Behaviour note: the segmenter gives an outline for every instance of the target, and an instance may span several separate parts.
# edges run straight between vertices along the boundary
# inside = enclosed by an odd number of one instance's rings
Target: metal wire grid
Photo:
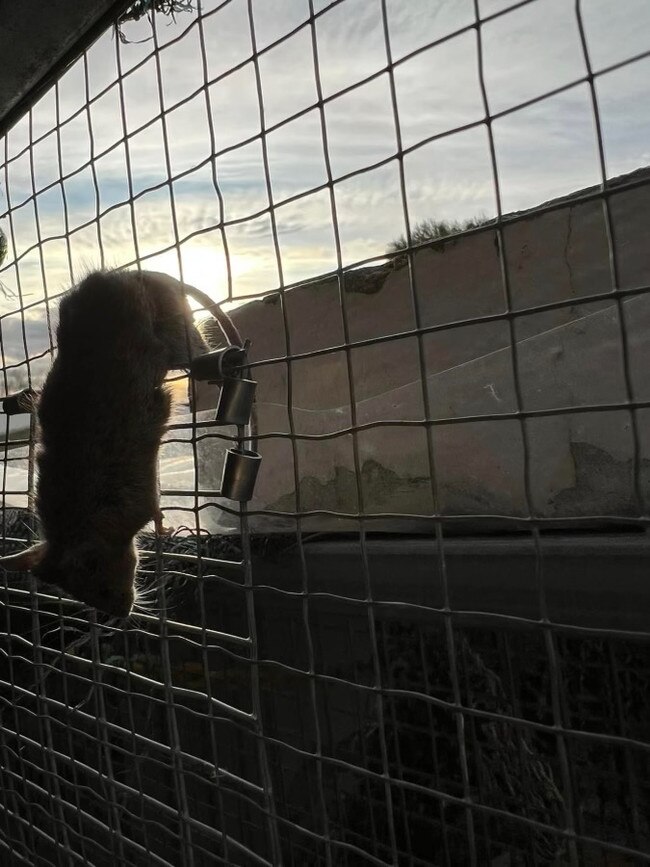
[[[200,10],[180,34],[163,44],[159,16],[153,16],[153,50],[128,70],[124,66],[124,46],[115,40],[115,55],[128,188],[126,199],[102,211],[91,108],[111,87],[91,96],[88,55],[83,55],[83,106],[63,119],[59,83],[54,83],[57,178],[39,189],[33,148],[49,134],[34,134],[35,109],[28,114],[28,145],[13,155],[5,138],[4,171],[10,241],[15,255],[20,241],[16,218],[21,208],[33,206],[37,238],[2,269],[15,280],[16,309],[1,316],[19,315],[23,359],[2,363],[7,391],[12,370],[25,368],[30,385],[33,370],[53,352],[50,304],[57,299],[43,251],[48,240],[65,243],[69,281],[76,278],[70,231],[92,229],[100,264],[106,264],[101,218],[127,205],[136,257],[121,264],[148,266],[138,241],[137,201],[154,190],[168,190],[174,242],[155,253],[178,249],[182,241],[172,184],[200,166],[173,174],[167,120],[171,112],[198,95],[205,96],[211,153],[218,156],[259,140],[269,206],[243,218],[227,219],[215,159],[210,159],[218,217],[192,234],[218,230],[228,266],[227,300],[234,300],[227,229],[268,214],[276,260],[285,353],[252,363],[286,367],[289,432],[261,431],[259,440],[283,437],[291,444],[296,495],[292,585],[255,580],[247,511],[242,510],[240,538],[220,552],[200,536],[200,482],[195,468],[194,506],[182,505],[197,530],[194,551],[158,545],[142,571],[160,579],[159,614],[121,628],[86,618],[68,601],[4,580],[5,673],[2,679],[3,850],[17,863],[70,864],[488,863],[507,852],[515,863],[603,863],[608,855],[648,862],[647,798],[641,768],[647,768],[648,734],[642,725],[648,633],[589,629],[553,622],[546,603],[544,518],[536,514],[531,496],[529,418],[616,410],[629,417],[634,443],[635,514],[606,516],[645,526],[647,519],[641,481],[637,410],[650,406],[633,395],[624,299],[647,292],[648,286],[621,287],[610,195],[647,185],[647,177],[633,178],[614,188],[608,185],[595,79],[648,56],[650,51],[593,72],[580,2],[575,7],[586,72],[573,82],[500,112],[491,112],[483,68],[481,31],[488,22],[539,0],[526,0],[483,17],[477,0],[472,23],[393,61],[386,0],[378,4],[386,54],[386,67],[331,95],[323,95],[317,21],[344,0],[317,9],[311,0],[304,22],[262,49],[257,46],[255,5],[246,0],[251,56],[210,81],[204,24],[231,3]],[[518,217],[503,215],[494,121],[584,83],[591,91],[602,184],[548,210],[592,200],[602,202],[610,261],[611,291],[580,296],[580,303],[610,298],[617,303],[626,392],[621,402],[529,410],[522,397],[516,328],[521,317],[572,305],[573,299],[514,309],[505,232]],[[498,215],[487,229],[497,238],[505,310],[428,327],[422,321],[412,245],[406,251],[415,326],[410,329],[361,340],[351,337],[336,190],[340,183],[397,160],[406,236],[412,235],[403,161],[412,150],[475,126],[487,129]],[[527,515],[502,518],[528,531],[538,597],[538,617],[520,617],[454,608],[449,573],[447,529],[486,515],[441,515],[433,433],[440,424],[515,420],[522,434]],[[358,434],[384,425],[415,426],[426,435],[433,508],[436,546],[431,568],[442,598],[428,606],[377,597],[371,532],[378,515],[365,512]],[[285,294],[296,285],[284,280],[276,209],[320,190],[327,193],[332,215],[343,338],[338,346],[294,352]],[[513,412],[438,419],[429,399],[423,341],[427,334],[493,320],[507,323],[517,404]],[[394,73],[397,66],[465,31],[476,35],[484,118],[404,147]],[[326,105],[380,76],[388,76],[397,149],[392,157],[335,177],[329,153]],[[417,340],[424,419],[358,423],[353,349],[408,337]],[[338,351],[346,355],[351,425],[333,434],[299,434],[294,417],[292,362]],[[351,436],[359,514],[301,508],[300,440]],[[267,134],[315,109],[320,121],[327,177],[323,185],[274,201]],[[266,124],[260,58],[304,28],[312,41],[317,103],[275,124]],[[305,520],[323,513],[356,519],[360,593],[315,592]],[[217,146],[208,86],[252,62],[260,114],[260,133],[221,151]],[[195,30],[199,37],[202,85],[175,105],[166,105],[160,55]],[[133,136],[160,120],[167,179],[137,192],[129,151]],[[131,130],[125,110],[124,81],[153,58],[159,110],[149,122]],[[7,419],[3,471],[3,536],[24,539],[20,522],[12,522],[7,497],[33,492],[33,469],[25,491],[7,486],[8,467],[33,456],[33,432],[11,453]],[[62,128],[80,117],[87,122],[90,159],[74,172],[64,172]],[[92,219],[73,225],[65,181],[89,168],[96,202]],[[588,814],[604,779],[630,809],[607,824]],[[61,190],[64,233],[45,236],[41,229],[39,194]],[[21,262],[32,253],[38,258],[45,299],[30,303],[21,282]],[[46,317],[49,345],[39,353],[30,351],[28,316],[41,304]],[[12,199],[11,166],[22,157],[28,157],[31,191],[20,202]],[[583,685],[590,667],[602,683],[585,691],[602,708],[590,715]],[[196,468],[197,442],[208,424],[174,425],[191,436]],[[347,662],[331,650],[345,634]],[[577,525],[595,516],[582,514],[565,519]],[[511,781],[519,776],[528,782],[527,795]],[[499,740],[511,747],[516,760],[498,747]],[[510,780],[493,784],[499,772]]]

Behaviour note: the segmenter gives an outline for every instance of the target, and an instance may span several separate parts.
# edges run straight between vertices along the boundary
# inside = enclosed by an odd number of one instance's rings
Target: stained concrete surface
[[[527,312],[512,319],[512,335],[507,317],[475,323],[469,320],[507,312],[496,233],[490,227],[474,235],[438,242],[415,253],[413,286],[403,262],[355,272],[342,294],[351,342],[386,337],[417,328],[413,292],[417,293],[421,327],[434,329],[422,335],[423,372],[416,335],[353,348],[349,354],[356,401],[352,413],[341,298],[335,277],[286,291],[285,304],[294,355],[338,346],[338,350],[291,362],[292,414],[288,414],[288,365],[272,362],[287,352],[281,306],[277,294],[239,308],[234,314],[241,332],[252,340],[251,360],[269,362],[253,369],[258,383],[258,423],[263,461],[252,509],[282,512],[321,510],[353,516],[359,512],[403,516],[460,515],[525,517],[530,514],[557,519],[581,515],[631,517],[643,512],[634,481],[636,470],[643,499],[649,494],[650,439],[645,408],[637,412],[640,451],[636,459],[630,412],[606,407],[628,400],[621,333],[627,335],[629,378],[634,401],[650,398],[650,300],[644,295],[597,299],[614,288],[602,201],[587,201],[527,214],[503,229],[512,310]],[[612,193],[610,203],[620,289],[650,285],[650,246],[647,242],[650,190],[644,186]],[[199,450],[201,487],[218,490],[224,443],[207,439]],[[358,431],[359,486],[354,474],[355,456],[349,426],[394,421],[398,423]],[[292,525],[280,516],[254,516],[260,530]],[[515,360],[523,410],[541,414],[522,420],[509,416],[517,411]],[[330,528],[338,523],[332,515],[310,517],[309,529]],[[217,391],[202,385],[199,405],[206,409],[215,404]],[[432,433],[429,444],[424,424],[426,397]],[[291,423],[298,437],[294,451],[289,438]],[[415,520],[393,525],[417,527]],[[563,307],[538,310],[560,301]],[[526,491],[526,452],[530,469]],[[299,480],[296,495],[294,459]]]

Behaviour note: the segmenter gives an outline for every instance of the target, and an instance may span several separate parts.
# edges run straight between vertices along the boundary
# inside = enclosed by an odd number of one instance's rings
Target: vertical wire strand
[[[3,604],[5,632],[7,643],[7,674],[13,712],[13,725],[17,728],[17,718],[16,707],[17,697],[14,678],[14,669],[12,647],[11,607]],[[2,482],[2,511],[1,518],[3,540],[8,536],[7,515],[7,499],[6,495],[10,445],[10,416],[6,414],[4,427]],[[0,710],[0,727],[3,762],[3,769],[9,768],[10,760],[5,735],[5,713],[8,709],[4,703]],[[0,320],[0,359],[2,363],[2,374],[5,395],[10,393],[7,371],[7,361],[2,324]],[[28,804],[26,823],[29,835],[31,851],[35,849],[35,838],[31,805]],[[14,808],[14,814],[18,814],[18,793],[15,788],[11,777],[7,773],[6,791],[11,791]],[[2,167],[4,178],[4,186],[8,190],[8,168],[7,157],[8,140],[6,136],[3,143],[4,150]],[[27,832],[23,823],[18,823],[18,832],[21,846],[27,850]],[[3,571],[3,587],[6,599],[8,589],[7,572]],[[19,763],[24,777],[25,770],[21,755]],[[3,678],[3,688],[5,683]]]
[[[89,621],[92,670],[93,670],[92,691],[94,699],[97,738],[98,766],[105,768],[105,781],[102,786],[107,804],[111,840],[112,854],[118,864],[123,863],[125,858],[124,839],[113,765],[110,736],[107,724],[106,698],[103,686],[103,674],[100,665],[102,660],[99,639],[100,631],[94,611]]]
[[[194,863],[193,832],[189,820],[190,814],[180,740],[177,712],[172,689],[173,678],[170,648],[170,634],[167,610],[167,596],[164,578],[160,583],[159,592],[161,601],[160,626],[161,654],[163,661],[165,692],[170,740],[172,751],[172,765],[176,786],[175,794],[177,799],[183,863],[193,867]],[[155,9],[150,12],[154,49],[154,56],[159,114],[162,130],[167,185],[171,206],[172,226],[181,283],[183,280],[183,266],[179,242],[178,222],[171,179],[172,175],[168,132],[166,119],[158,31],[158,15]],[[161,539],[156,539],[156,575],[163,576]]]
[[[60,653],[61,686],[65,708],[65,716],[69,719],[73,716],[74,712],[71,706],[69,691],[69,678],[67,668],[64,618],[63,607],[59,602],[59,617],[62,624],[58,630]],[[76,764],[73,761],[71,774],[74,793],[74,802],[76,806],[76,814],[80,854],[84,859],[89,860],[86,850],[86,843],[83,828],[79,776]],[[66,736],[69,757],[75,757],[75,748],[71,726],[66,726]]]
[[[527,421],[526,417],[520,417],[520,426],[523,448],[523,482],[526,511],[531,521],[530,525],[535,554],[535,567],[540,615],[548,657],[551,680],[552,704],[554,721],[558,730],[557,743],[562,777],[566,827],[575,836],[575,826],[572,783],[561,706],[561,672],[556,650],[555,638],[549,618],[545,587],[542,543],[533,505],[531,468]],[[484,70],[482,28],[479,0],[473,0],[476,32],[478,75],[489,146],[490,160],[497,210],[496,234],[503,291],[507,315],[512,314],[513,306],[502,224],[503,214],[501,199],[501,189],[496,150]],[[515,320],[508,315],[509,342],[517,412],[525,408],[521,384]],[[569,856],[572,867],[577,867],[578,861],[577,847],[574,838],[568,840]]]
[[[363,487],[357,434],[353,430],[352,437],[353,461],[359,517],[358,524],[368,625],[371,643],[375,693],[375,708],[379,737],[388,835],[393,865],[398,863],[397,845],[388,758],[388,751],[384,723],[384,701],[382,693],[382,680],[377,641],[374,605],[370,567],[367,546]],[[319,59],[318,40],[315,21],[313,0],[309,0],[310,25],[319,116],[336,253],[338,297],[342,321],[352,428],[358,427],[356,394],[347,310],[341,242],[325,112]]]
[[[302,624],[307,651],[307,673],[311,710],[315,739],[314,750],[318,791],[317,795],[327,867],[332,866],[332,853],[328,813],[325,792],[322,735],[318,706],[316,686],[315,654],[311,626],[311,612],[309,588],[309,577],[305,551],[301,515],[301,490],[300,459],[296,438],[296,426],[294,408],[293,367],[289,359],[286,363],[286,405],[290,436],[296,516],[295,526],[302,590],[301,594]],[[250,22],[256,84],[260,116],[261,140],[266,190],[270,211],[273,243],[280,288],[279,295],[286,357],[292,356],[291,330],[288,315],[284,287],[283,265],[274,208],[266,134],[266,121],[261,76],[258,61],[252,2],[248,1],[248,12]]]
[[[646,517],[646,507],[641,480],[641,454],[640,437],[632,377],[629,347],[628,326],[630,319],[627,315],[624,301],[620,294],[620,274],[616,231],[612,215],[609,197],[605,195],[608,186],[606,157],[599,102],[593,70],[590,51],[585,29],[582,10],[582,0],[575,0],[574,10],[577,23],[583,60],[587,75],[587,82],[595,130],[599,168],[602,210],[605,223],[611,284],[615,294],[615,301],[617,312],[618,334],[621,350],[625,392],[625,401],[629,408],[629,421],[632,438],[632,461],[634,494],[636,513],[640,516]],[[639,837],[638,814],[636,804],[636,789],[630,759],[629,751],[626,747],[625,756],[628,790],[632,798],[632,811],[633,823],[638,841]],[[618,690],[616,690],[616,699],[618,704]]]
[[[144,786],[142,768],[142,758],[136,737],[137,726],[134,704],[135,691],[132,674],[132,659],[130,633],[129,629],[125,627],[123,631],[124,654],[126,677],[127,716],[131,737],[131,751],[134,758],[133,767],[133,772],[135,776],[139,797],[140,817],[143,842],[147,856],[151,859],[152,851],[152,844],[150,840],[148,823],[145,817]]]
[[[392,113],[396,137],[401,202],[406,233],[408,256],[407,263],[410,295],[417,330],[418,356],[422,402],[426,419],[433,418],[427,383],[427,369],[424,343],[421,331],[422,321],[420,302],[413,263],[411,226],[406,185],[401,127],[395,80],[386,0],[381,0],[383,37],[387,60]],[[460,708],[462,704],[457,658],[457,651],[453,625],[453,615],[445,554],[441,507],[438,487],[432,425],[426,425],[427,454],[433,506],[437,562],[443,588],[444,624],[446,644],[449,657],[451,680],[455,704]],[[472,865],[477,864],[477,854],[473,813],[471,809],[472,800],[464,716],[460,709],[454,714],[458,743],[464,796],[468,804],[465,814],[469,859]]]
[[[99,253],[99,264],[101,269],[106,268],[106,261],[104,245],[102,236],[100,216],[101,210],[101,199],[96,162],[96,149],[92,118],[90,107],[90,85],[88,53],[84,52],[82,59],[83,63],[84,77],[85,111],[85,116],[88,132],[88,137],[90,153],[90,169],[92,178],[94,201],[94,224],[96,229],[97,243],[97,249]]]
[[[193,429],[191,439],[194,481],[194,505],[192,509],[197,550],[196,561],[202,644],[201,651],[202,668],[210,722],[210,743],[214,764],[213,782],[216,792],[220,825],[222,829],[220,840],[224,863],[229,863],[229,839],[226,829],[226,818],[223,795],[220,779],[218,742],[215,728],[216,724],[208,652],[207,623],[208,613],[205,602],[205,587],[203,570],[199,497],[200,488],[199,469],[199,460],[196,435],[196,400],[193,398],[191,408]],[[181,242],[173,187],[169,135],[167,122],[157,29],[154,22],[154,37],[157,80],[167,179],[169,186],[174,241],[181,283],[185,280],[181,253]],[[211,125],[209,96],[207,92],[207,63],[202,23],[203,17],[200,1],[197,8],[197,28],[201,47],[202,65],[208,121]],[[212,171],[213,185],[222,210],[223,202],[216,174],[216,168],[213,160]],[[222,239],[227,266],[229,286],[231,285],[230,262],[226,238],[222,227]],[[209,129],[214,152],[214,131],[210,125]],[[190,380],[189,387],[194,395],[194,383]],[[163,601],[163,618],[166,618],[166,606]],[[190,349],[188,332],[188,354]]]
[[[38,255],[44,299],[46,327],[48,336],[50,356],[54,345],[47,274],[43,252],[43,234],[41,228],[41,218],[37,194],[34,154],[34,150],[31,144],[34,138],[33,131],[34,112],[30,109],[28,114],[29,124],[29,142],[30,183],[34,201],[34,209]],[[66,851],[70,851],[70,842],[67,834],[66,821],[61,805],[62,800],[61,789],[58,781],[59,775],[53,751],[52,731],[49,722],[49,709],[45,706],[44,711],[47,720],[46,735],[48,741],[47,745],[51,755],[51,764],[53,771],[53,785],[59,821],[63,830],[63,843]],[[30,434],[30,440],[36,436],[34,414],[32,414],[32,428]],[[35,487],[36,480],[34,476],[30,485]],[[39,632],[36,641],[40,646],[41,640]],[[63,631],[63,620],[58,628]]]
[[[199,604],[201,621],[202,661],[206,692],[209,703],[210,725],[210,746],[215,772],[215,779],[220,823],[223,831],[223,857],[226,862],[230,859],[224,796],[219,780],[220,750],[218,742],[216,716],[212,699],[213,695],[208,654],[207,618],[208,614],[205,595],[206,581],[203,567],[201,526],[199,506],[199,493],[201,486],[199,454],[196,434],[193,430],[192,443],[194,497],[194,517],[197,542],[197,575]],[[219,216],[220,236],[225,258],[228,300],[232,298],[232,268],[227,237],[224,226],[224,201],[219,181],[215,154],[217,149],[211,98],[208,86],[209,79],[203,7],[203,1],[199,0],[197,12],[204,100],[211,158],[210,163],[211,180],[219,208]],[[196,389],[194,381],[190,378],[189,387],[192,398],[192,421],[196,424]]]
[[[74,266],[73,262],[72,249],[70,238],[70,213],[67,194],[65,184],[62,179],[64,175],[63,164],[63,153],[61,135],[61,103],[59,82],[57,81],[54,86],[55,110],[55,132],[57,156],[58,185],[60,189],[63,206],[63,215],[64,233],[69,279],[72,283],[75,279]]]
[[[633,444],[633,480],[637,515],[646,517],[644,498],[641,487],[640,468],[640,442],[637,413],[634,406],[634,391],[632,381],[627,323],[624,302],[620,294],[620,279],[616,236],[609,198],[606,193],[608,185],[607,180],[606,158],[598,98],[582,13],[582,0],[575,0],[575,11],[584,63],[587,73],[587,80],[595,129],[599,168],[602,209],[605,222],[611,282],[611,287],[615,293],[614,299],[616,305],[619,336],[622,358],[626,403],[629,407],[629,418]]]
[[[33,576],[29,584],[31,604],[31,627],[33,635],[33,664],[35,673],[34,696],[37,722],[42,750],[44,768],[51,769],[54,758],[51,753],[51,732],[47,707],[43,701],[43,687],[44,673],[38,604],[38,593]],[[36,537],[36,528],[34,509],[35,481],[35,429],[34,418],[32,414],[29,428],[27,486],[28,512],[27,522],[30,537]],[[20,313],[22,350],[26,368],[28,387],[33,388],[33,380],[29,354],[26,329],[24,291],[19,267],[16,267],[16,283]],[[52,820],[57,842],[59,831],[63,834],[63,849],[69,849],[65,823],[60,807],[60,799],[57,786],[53,788],[49,773],[46,778],[52,811]],[[7,186],[8,215],[11,241],[13,250],[17,250],[16,235],[11,200],[10,185]],[[57,846],[57,856],[60,864],[62,855],[61,848]],[[7,141],[5,137],[5,165],[7,160]]]
[[[224,198],[219,179],[216,154],[218,150],[212,103],[208,82],[209,78],[204,20],[205,16],[202,12],[202,6],[203,0],[198,0],[198,12],[199,16],[198,27],[201,55],[201,60],[203,76],[203,90],[205,101],[209,140],[210,154],[210,168],[212,183],[219,207],[218,217],[217,221],[225,260],[227,284],[227,299],[232,302],[233,296],[232,266],[227,233],[224,226],[225,214]]]
[[[277,808],[271,770],[266,747],[260,679],[259,650],[255,608],[254,583],[251,560],[250,529],[247,504],[240,503],[242,543],[244,549],[247,596],[247,610],[249,621],[249,632],[251,639],[251,652],[253,683],[252,693],[254,713],[257,723],[258,746],[262,777],[268,790],[266,794],[266,804],[269,820],[270,847],[274,861],[282,866],[283,860],[277,818]],[[283,276],[271,187],[265,131],[265,113],[256,39],[255,23],[252,0],[246,0],[246,8],[257,94],[264,173],[270,220],[280,287],[283,286]],[[280,299],[286,342],[289,338],[283,293],[281,288]],[[245,436],[245,430],[241,426],[238,430],[239,441]],[[288,370],[288,382],[291,376]]]

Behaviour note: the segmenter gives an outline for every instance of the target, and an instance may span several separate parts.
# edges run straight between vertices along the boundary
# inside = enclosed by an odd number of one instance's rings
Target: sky
[[[33,357],[50,348],[43,299],[57,295],[95,265],[120,266],[136,262],[180,276],[220,300],[240,299],[317,277],[338,267],[333,204],[344,267],[383,253],[390,241],[404,233],[404,198],[411,226],[426,218],[453,220],[495,216],[497,207],[485,107],[481,91],[474,0],[386,0],[387,27],[394,68],[395,107],[392,100],[381,0],[314,0],[316,44],[334,202],[330,194],[314,57],[308,0],[254,0],[252,29],[246,0],[203,0],[201,28],[196,12],[156,18],[159,66],[152,54],[151,25],[145,20],[124,25],[125,45],[109,30],[87,52],[89,107],[82,57],[34,107],[31,118],[33,148],[29,149],[29,117],[19,122],[0,145],[0,226],[9,238],[9,254],[0,275],[3,349],[8,362],[25,360],[20,304],[34,304],[26,313],[27,353]],[[584,77],[586,68],[573,0],[537,0],[515,7],[504,0],[480,0],[482,55],[487,100],[492,126],[503,213],[525,209],[601,180],[591,92],[586,82],[523,108],[515,107]],[[613,177],[650,163],[650,58],[644,58],[595,78],[608,177]],[[650,50],[650,4],[645,0],[583,0],[582,13],[592,67],[595,73]],[[251,28],[259,53],[260,100],[252,55]],[[403,155],[404,191],[401,184],[396,112]],[[117,81],[117,51],[124,76],[121,89]],[[163,129],[159,77],[167,120]],[[166,182],[171,171],[174,203]],[[129,142],[125,147],[122,108]],[[57,95],[61,125],[56,129]]]

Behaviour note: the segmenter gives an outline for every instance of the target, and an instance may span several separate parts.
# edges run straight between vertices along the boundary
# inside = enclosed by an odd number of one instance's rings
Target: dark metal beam
[[[27,0],[0,0],[0,57],[2,61],[2,73],[0,77],[0,135],[4,134],[30,107],[52,83],[107,27],[111,26],[121,12],[132,4],[131,0]]]

